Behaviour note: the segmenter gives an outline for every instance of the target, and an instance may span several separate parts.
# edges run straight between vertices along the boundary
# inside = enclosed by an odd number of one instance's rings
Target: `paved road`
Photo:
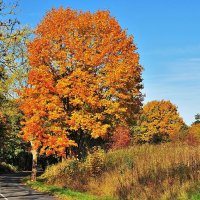
[[[24,186],[24,185],[20,183],[22,178],[26,176],[30,175],[30,172],[20,172],[20,173],[0,175],[0,200],[56,200],[56,198],[49,195],[49,194],[38,192],[33,190],[27,186]]]

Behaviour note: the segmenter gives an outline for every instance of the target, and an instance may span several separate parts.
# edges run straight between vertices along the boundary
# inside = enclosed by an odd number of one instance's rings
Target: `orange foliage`
[[[189,127],[188,132],[187,139],[187,143],[191,145],[199,145],[200,143],[200,123],[196,123],[195,125],[195,123],[190,126],[192,127]]]
[[[118,126],[115,130],[112,137],[112,149],[119,149],[124,148],[129,146],[131,142],[130,131],[127,127],[123,126]]]
[[[152,101],[146,104],[143,108],[143,112],[141,117],[141,121],[139,123],[139,129],[136,138],[137,141],[150,142],[158,142],[177,139],[178,135],[180,134],[181,128],[185,125],[182,118],[179,115],[177,111],[177,107],[174,105],[169,101],[166,101],[162,100],[160,101]]]
[[[75,132],[79,130],[83,130],[89,133],[95,138],[105,135],[110,127],[117,120],[128,120],[130,116],[135,117],[141,105],[141,74],[142,68],[139,64],[139,57],[136,51],[132,36],[127,36],[125,31],[121,29],[116,19],[110,16],[108,11],[98,11],[93,14],[89,12],[79,12],[69,9],[52,9],[38,26],[35,33],[37,37],[28,45],[29,57],[29,62],[31,66],[28,81],[31,87],[21,89],[20,94],[21,109],[25,115],[24,119],[23,138],[28,141],[32,141],[35,148],[41,148],[41,152],[50,154],[63,151],[67,146],[76,144],[68,139],[71,132]]]

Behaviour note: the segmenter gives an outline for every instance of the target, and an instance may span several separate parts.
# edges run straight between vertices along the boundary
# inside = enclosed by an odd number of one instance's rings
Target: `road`
[[[0,175],[0,200],[55,200],[58,198],[53,197],[48,194],[39,192],[33,190],[27,186],[26,186],[21,183],[21,179],[26,176],[30,175],[30,172],[18,172],[20,173],[8,174]]]

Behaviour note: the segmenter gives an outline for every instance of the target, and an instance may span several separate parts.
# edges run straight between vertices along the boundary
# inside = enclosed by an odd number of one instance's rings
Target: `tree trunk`
[[[61,160],[62,162],[66,160],[67,156],[66,155],[66,151],[65,154],[62,155]]]
[[[32,170],[31,177],[31,181],[36,181],[37,167],[37,150],[32,149],[31,151],[33,159],[32,157]]]

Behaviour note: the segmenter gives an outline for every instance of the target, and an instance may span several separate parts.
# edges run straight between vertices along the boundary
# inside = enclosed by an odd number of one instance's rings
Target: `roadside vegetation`
[[[104,153],[101,149],[97,149],[82,162],[75,159],[68,159],[52,166],[48,167],[43,175],[38,179],[47,185],[52,185],[56,187],[66,188],[75,191],[86,192],[87,194],[114,199],[164,199],[190,199],[195,191],[199,188],[200,168],[200,146],[193,146],[183,143],[164,143],[166,144],[154,145],[146,145],[134,146],[119,150],[109,151],[108,153]],[[196,198],[197,194],[192,199]]]
[[[92,195],[86,193],[74,191],[69,189],[56,186],[51,185],[47,185],[40,181],[33,182],[29,181],[28,180],[27,185],[38,191],[43,192],[49,193],[64,200],[115,200],[111,198],[103,198]]]

